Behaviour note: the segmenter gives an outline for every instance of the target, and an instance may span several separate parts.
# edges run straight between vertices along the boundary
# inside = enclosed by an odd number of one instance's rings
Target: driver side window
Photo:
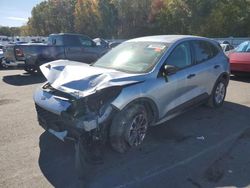
[[[180,44],[172,51],[172,52],[168,58],[166,64],[168,65],[172,65],[176,67],[181,69],[190,66],[192,64],[191,53],[191,51],[190,46],[188,42],[184,42]]]

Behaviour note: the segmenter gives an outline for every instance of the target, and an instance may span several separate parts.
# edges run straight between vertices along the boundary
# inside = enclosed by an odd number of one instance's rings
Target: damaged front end
[[[50,132],[62,140],[68,138],[77,140],[80,136],[88,137],[92,137],[90,139],[106,141],[106,125],[115,111],[115,107],[113,107],[111,103],[120,93],[122,88],[118,86],[111,87],[100,90],[88,96],[80,98],[76,98],[71,95],[55,89],[49,84],[51,83],[47,83],[42,87],[42,91],[38,91],[34,97],[36,104],[36,108],[39,122],[42,127]]]
[[[93,148],[97,148],[105,143],[108,137],[108,124],[109,126],[113,116],[118,109],[112,104],[122,91],[124,87],[137,83],[141,81],[135,79],[136,75],[125,73],[110,69],[106,69],[95,67],[80,63],[66,60],[59,60],[39,66],[47,81],[47,82],[34,93],[34,98],[39,124],[45,129],[63,141],[67,138],[76,140],[76,145],[83,145],[87,151],[93,151]]]
[[[121,91],[121,88],[116,86],[104,89],[86,97],[80,98],[78,99],[55,89],[48,83],[43,86],[43,90],[38,91],[34,97],[38,120],[40,125],[46,130],[58,138],[63,141],[66,139],[74,140],[75,142],[76,151],[87,161],[91,163],[101,163],[103,158],[103,145],[106,143],[108,135],[108,127],[112,114],[114,114],[116,110],[111,103]]]

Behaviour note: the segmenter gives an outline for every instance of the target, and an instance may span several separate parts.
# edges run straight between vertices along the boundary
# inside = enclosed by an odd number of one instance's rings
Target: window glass
[[[214,45],[210,43],[207,43],[210,47],[212,54],[211,58],[215,57],[219,52],[219,49]],[[230,48],[231,48],[229,44],[228,46]]]
[[[191,53],[190,46],[188,42],[186,42],[177,46],[170,55],[168,59],[167,60],[167,64],[175,66],[179,68],[183,68],[191,65],[192,64],[191,57]]]
[[[250,41],[246,41],[246,42],[241,43],[236,49],[235,51],[238,52],[250,52]]]
[[[81,46],[81,43],[80,43],[78,38],[77,35],[65,35],[64,38],[64,42],[66,46]]]
[[[148,72],[153,69],[153,67],[157,64],[159,60],[163,55],[166,50],[167,50],[169,45],[167,43],[157,42],[126,42],[119,45],[111,50],[94,63],[93,66],[113,69],[125,72],[132,73],[143,73]]]
[[[92,41],[92,40],[88,38],[83,36],[79,36],[79,38],[81,45],[87,47],[91,47],[93,42]]]
[[[210,59],[211,59],[217,55],[219,51],[214,45],[208,42],[204,41],[195,41],[193,42],[195,54],[196,59],[196,63],[201,63]]]

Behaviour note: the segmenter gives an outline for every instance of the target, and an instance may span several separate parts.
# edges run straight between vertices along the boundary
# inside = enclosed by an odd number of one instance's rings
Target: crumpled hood
[[[57,60],[42,65],[40,68],[42,72],[52,87],[56,89],[70,94],[78,98],[82,97],[87,96],[97,91],[108,87],[117,86],[122,86],[144,81],[144,76],[140,74],[130,74],[118,71],[112,69],[108,69],[90,66],[90,65],[82,63],[66,60]]]

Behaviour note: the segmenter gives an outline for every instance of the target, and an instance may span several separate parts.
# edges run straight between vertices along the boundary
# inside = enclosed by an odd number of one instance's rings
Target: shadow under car
[[[227,153],[232,152],[235,146],[239,147],[235,142],[242,136],[243,132],[249,125],[250,108],[242,105],[225,101],[222,108],[215,110],[209,108],[201,107],[191,110],[159,126],[150,128],[143,144],[140,146],[124,154],[115,153],[107,144],[105,151],[104,164],[98,165],[94,165],[89,169],[81,169],[84,171],[88,170],[87,174],[86,181],[79,179],[75,167],[75,157],[74,142],[69,142],[63,143],[46,131],[40,137],[40,148],[39,165],[42,172],[49,182],[55,187],[89,187],[93,188],[102,187],[167,187],[195,187],[203,187],[230,186],[243,187],[250,184],[249,178],[240,176],[234,173],[234,179],[226,178],[229,168],[227,163],[223,163],[223,158]],[[242,164],[249,163],[248,155],[244,155]],[[241,148],[241,149],[250,151],[250,148]],[[237,160],[237,156],[232,156]],[[219,159],[220,164],[216,164]],[[235,116],[236,112],[240,115]],[[250,147],[250,138],[248,141]],[[237,166],[234,168],[241,168]]]

